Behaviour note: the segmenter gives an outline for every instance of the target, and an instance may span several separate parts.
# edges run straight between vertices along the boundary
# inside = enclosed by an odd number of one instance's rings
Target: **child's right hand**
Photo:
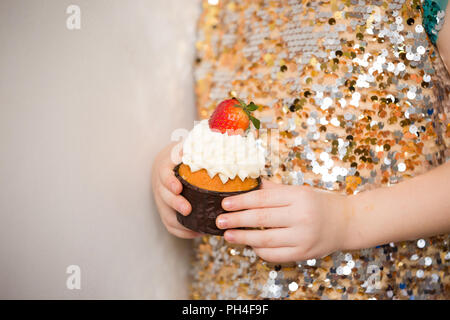
[[[181,225],[176,218],[176,211],[177,211],[184,215],[188,215],[191,211],[191,204],[183,197],[180,194],[182,190],[182,184],[175,176],[173,169],[177,163],[181,162],[181,156],[177,153],[174,157],[179,157],[174,163],[171,158],[172,150],[176,144],[172,143],[165,148],[159,153],[154,162],[152,172],[152,188],[159,214],[163,223],[169,232],[174,235],[181,238],[190,239],[201,236],[201,234],[188,229]]]

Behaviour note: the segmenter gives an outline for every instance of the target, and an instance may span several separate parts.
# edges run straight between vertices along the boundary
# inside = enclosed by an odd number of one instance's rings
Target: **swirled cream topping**
[[[254,178],[259,177],[265,165],[264,149],[260,139],[256,139],[250,130],[246,136],[222,134],[223,133],[212,131],[209,127],[208,120],[202,120],[194,126],[183,143],[183,151],[182,162],[190,167],[192,172],[205,169],[211,178],[218,174],[222,182],[225,183],[230,179],[234,179],[237,175],[243,182],[247,177]]]

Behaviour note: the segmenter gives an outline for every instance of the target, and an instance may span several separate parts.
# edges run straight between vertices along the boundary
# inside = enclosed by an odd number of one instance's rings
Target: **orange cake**
[[[194,172],[191,171],[190,167],[182,163],[179,168],[179,173],[181,177],[191,184],[197,187],[208,190],[212,191],[225,192],[246,191],[255,188],[258,184],[257,179],[251,178],[245,178],[243,182],[239,177],[232,179],[228,179],[226,183],[222,183],[222,182],[218,175],[216,175],[211,179],[206,170],[202,169]]]

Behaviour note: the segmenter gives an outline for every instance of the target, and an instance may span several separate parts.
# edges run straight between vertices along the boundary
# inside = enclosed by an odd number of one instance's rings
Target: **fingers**
[[[197,237],[202,236],[202,234],[189,230],[185,231],[177,229],[168,229],[169,233],[170,233],[175,236],[184,239],[193,239]]]
[[[162,185],[160,185],[159,189],[159,193],[164,202],[172,208],[178,212],[186,216],[187,215],[191,212],[192,208],[190,204],[185,198],[180,195],[176,195],[171,192]]]
[[[278,209],[270,209],[265,208],[261,209],[253,209],[224,214],[219,215],[216,220],[216,225],[221,229],[227,229],[243,227],[251,227],[255,228],[262,227],[287,227],[292,224],[291,221],[291,216],[288,215],[286,211]]]
[[[179,223],[174,212],[173,212],[166,214],[164,217],[163,222],[170,233],[178,237],[186,239],[191,239],[202,235],[202,234],[191,230],[185,227]]]
[[[192,209],[190,203],[183,197],[180,194],[182,190],[182,184],[175,176],[173,169],[176,163],[181,162],[181,143],[174,145],[169,145],[159,156],[154,167],[154,175],[152,175],[152,182],[155,199],[156,204],[163,223],[169,232],[174,235],[181,238],[190,239],[201,236],[201,234],[188,229],[181,225],[177,220],[174,210],[184,215],[188,215]]]
[[[225,198],[222,202],[222,206],[225,210],[232,211],[247,209],[269,207],[279,207],[288,205],[291,201],[287,195],[282,190],[278,189],[262,189],[254,191],[235,196]]]
[[[162,221],[168,232],[175,236],[185,239],[190,239],[198,237],[202,235],[202,234],[193,231],[181,225],[178,221],[175,214],[174,209],[168,206],[163,200],[158,197],[155,198]]]
[[[296,256],[298,255],[298,249],[295,247],[281,247],[277,248],[253,248],[256,254],[262,259],[268,262],[280,263],[296,261],[297,260]]]
[[[161,183],[169,190],[173,193],[175,194],[179,194],[182,190],[182,185],[181,183],[175,176],[172,165],[164,165],[159,172],[160,178]]]
[[[259,248],[267,248],[290,247],[295,246],[294,238],[289,231],[292,230],[289,228],[273,228],[275,229],[259,230],[236,230],[238,229],[227,230],[224,235],[225,239],[226,240],[231,243],[243,244]]]

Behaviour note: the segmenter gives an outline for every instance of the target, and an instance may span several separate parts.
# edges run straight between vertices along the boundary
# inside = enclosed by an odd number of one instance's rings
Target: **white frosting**
[[[255,178],[259,177],[265,165],[264,149],[261,145],[261,139],[255,139],[251,131],[245,136],[223,134],[219,132],[212,131],[209,127],[208,120],[202,120],[194,126],[183,143],[183,151],[182,162],[190,167],[192,172],[202,169],[206,169],[211,178],[218,174],[222,182],[226,183],[229,179],[233,179],[237,176],[243,181],[246,177]]]

